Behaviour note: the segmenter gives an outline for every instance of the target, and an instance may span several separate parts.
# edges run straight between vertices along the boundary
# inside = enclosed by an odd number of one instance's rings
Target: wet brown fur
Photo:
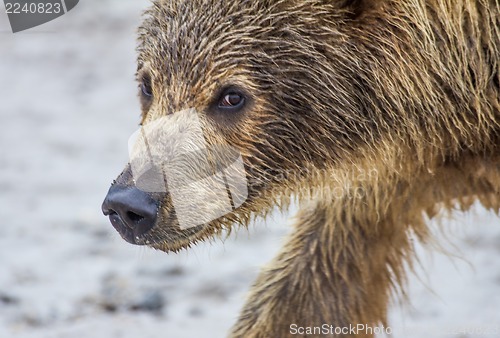
[[[151,77],[154,98],[143,102],[142,124],[192,106],[202,113],[208,142],[231,144],[243,154],[248,173],[250,197],[238,210],[206,225],[186,230],[175,228],[168,196],[162,201],[160,221],[148,238],[154,248],[173,252],[219,233],[236,223],[246,225],[255,217],[265,217],[276,206],[284,210],[295,197],[301,208],[295,220],[295,227],[278,256],[260,273],[230,337],[255,338],[277,338],[290,336],[290,324],[313,326],[326,323],[341,327],[361,323],[374,325],[385,324],[389,299],[405,282],[405,265],[413,262],[413,238],[428,240],[427,220],[442,210],[467,209],[477,200],[498,213],[500,205],[500,22],[499,0],[405,0],[351,1],[305,0],[301,1],[157,0],[148,12],[140,33],[139,78]],[[251,99],[245,111],[235,116],[226,116],[210,109],[222,89],[226,85],[239,86]]]

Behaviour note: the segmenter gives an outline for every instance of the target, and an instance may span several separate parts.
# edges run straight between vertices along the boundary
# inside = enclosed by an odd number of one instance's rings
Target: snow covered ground
[[[0,338],[89,338],[169,337],[173,338],[224,337],[243,303],[246,292],[261,266],[276,253],[287,230],[287,215],[280,215],[238,232],[226,240],[201,245],[190,251],[175,255],[132,246],[123,241],[101,214],[100,205],[110,183],[127,161],[127,141],[140,119],[135,80],[135,30],[148,1],[86,0],[66,15],[41,27],[19,34],[12,34],[1,5],[0,26]],[[422,271],[410,280],[410,305],[395,305],[391,313],[391,325],[397,337],[500,337],[500,219],[478,207],[472,213],[456,214],[455,219],[445,222],[451,255],[421,249]]]

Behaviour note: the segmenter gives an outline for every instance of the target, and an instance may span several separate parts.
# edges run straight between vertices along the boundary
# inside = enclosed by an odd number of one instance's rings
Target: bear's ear
[[[352,18],[356,18],[362,16],[362,15],[376,7],[376,6],[379,1],[375,0],[328,0],[338,8],[342,9],[348,12]]]

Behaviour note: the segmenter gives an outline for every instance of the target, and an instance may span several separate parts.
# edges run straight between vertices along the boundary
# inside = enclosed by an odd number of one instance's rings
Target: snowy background
[[[123,241],[101,214],[100,206],[111,181],[122,169],[127,160],[127,140],[140,121],[135,79],[135,31],[140,21],[140,14],[148,5],[145,0],[85,0],[66,15],[45,25],[22,33],[12,34],[1,3],[0,12],[0,338],[63,338],[168,337],[175,338],[224,337],[237,315],[250,285],[261,265],[270,260],[277,251],[287,231],[287,215],[279,215],[240,231],[223,242],[218,240],[176,255],[130,245]],[[423,270],[410,279],[410,304],[395,304],[391,313],[391,325],[397,337],[500,337],[500,220],[479,207],[467,214],[457,213],[453,220],[446,221],[447,253],[419,249]]]

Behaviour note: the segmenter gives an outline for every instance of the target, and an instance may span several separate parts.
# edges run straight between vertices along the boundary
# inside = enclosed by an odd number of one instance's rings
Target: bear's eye
[[[218,104],[218,108],[228,110],[237,110],[241,109],[244,105],[245,103],[245,99],[244,95],[238,92],[234,91],[229,91],[231,92],[227,92],[223,93],[220,99]]]
[[[151,79],[149,76],[144,76],[142,79],[141,86],[140,84],[142,95],[147,98],[151,98],[153,96],[153,92],[152,88]]]

